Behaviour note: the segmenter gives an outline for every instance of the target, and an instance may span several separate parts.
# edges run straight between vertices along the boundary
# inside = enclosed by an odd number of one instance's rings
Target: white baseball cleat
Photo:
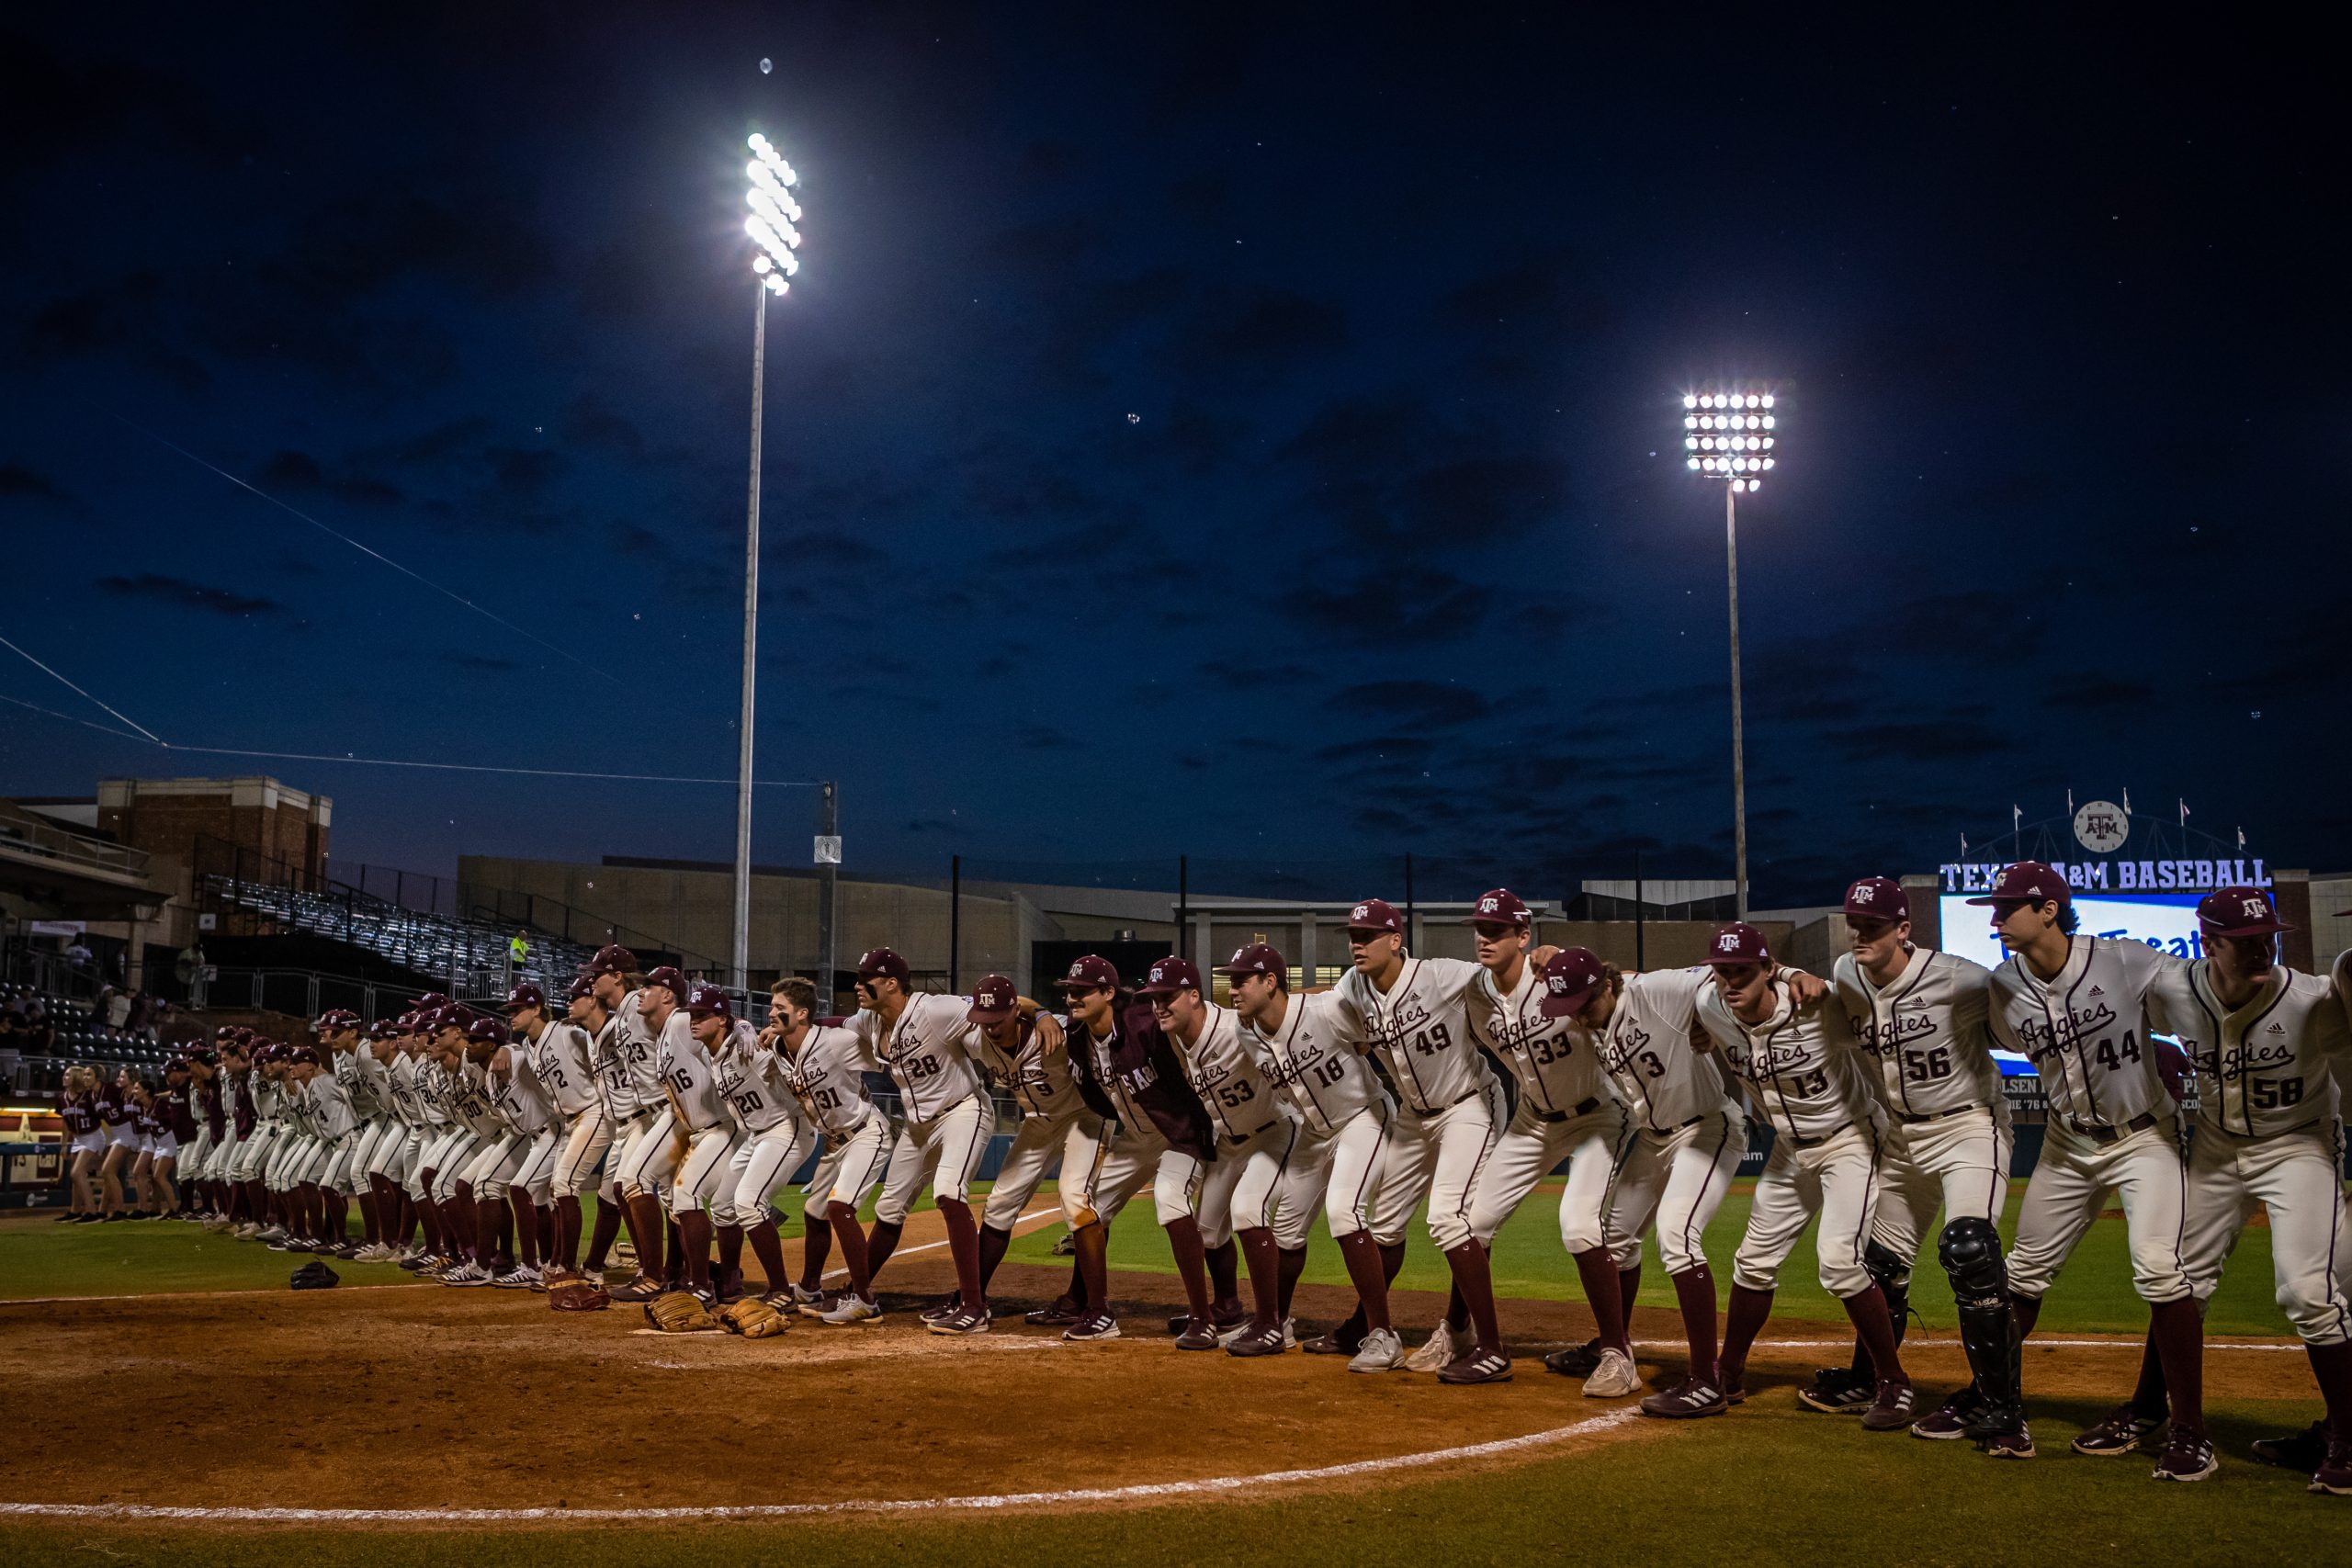
[[[789,1300],[791,1304],[797,1307],[818,1304],[822,1299],[823,1292],[804,1286],[796,1281],[790,1287]]]
[[[1356,1352],[1347,1363],[1351,1372],[1374,1373],[1393,1370],[1404,1364],[1407,1359],[1400,1337],[1392,1327],[1368,1330]]]
[[[1419,1372],[1433,1372],[1442,1371],[1454,1360],[1457,1348],[1450,1326],[1442,1321],[1420,1348],[1413,1351],[1404,1361],[1405,1370]]]
[[[882,1310],[876,1302],[865,1299],[850,1292],[843,1292],[838,1303],[831,1310],[821,1314],[820,1321],[834,1325],[846,1325],[878,1320],[883,1314]]]
[[[1587,1398],[1620,1398],[1640,1392],[1643,1386],[1641,1377],[1632,1359],[1623,1351],[1612,1348],[1602,1349],[1598,1368],[1583,1383],[1582,1392]]]
[[[487,1269],[479,1265],[469,1263],[460,1265],[443,1273],[439,1278],[442,1284],[454,1287],[473,1287],[487,1286],[493,1283],[492,1278]]]
[[[492,1277],[491,1283],[498,1288],[515,1289],[528,1289],[532,1281],[532,1272],[518,1264]]]

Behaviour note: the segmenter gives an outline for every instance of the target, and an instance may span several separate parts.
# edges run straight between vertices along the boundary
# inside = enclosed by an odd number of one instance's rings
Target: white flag
[[[2236,830],[2236,839],[2237,846],[2242,852],[2246,849],[2246,839],[2241,825]]]
[[[2180,823],[2184,828],[2190,812],[2185,803],[2185,799],[2178,800]]]
[[[2066,792],[2066,808],[2070,819],[2075,813],[2075,805],[2071,790],[2069,787]]]
[[[1961,853],[1964,860],[1968,853],[1968,842],[1963,832],[1960,838],[1961,847]]]
[[[2129,797],[2128,787],[2122,793],[2122,809],[2127,817],[2132,814]]]
[[[2013,831],[2021,831],[2021,807],[2013,805]]]

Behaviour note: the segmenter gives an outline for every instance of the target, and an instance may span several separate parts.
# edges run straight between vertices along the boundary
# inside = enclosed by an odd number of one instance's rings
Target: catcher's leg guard
[[[1863,1259],[1865,1269],[1879,1286],[1887,1304],[1892,1320],[1895,1343],[1899,1346],[1904,1338],[1908,1312],[1909,1262],[1872,1239],[1865,1245]]]
[[[2009,1306],[2007,1269],[1996,1230],[1985,1218],[1968,1216],[1949,1223],[1939,1238],[1939,1255],[1954,1292],[1963,1348],[1978,1390],[1994,1411],[2006,1416],[2022,1414],[2018,1355],[2021,1337]]]

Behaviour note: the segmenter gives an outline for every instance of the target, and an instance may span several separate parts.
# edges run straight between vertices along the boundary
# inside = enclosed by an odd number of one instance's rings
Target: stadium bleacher
[[[204,900],[269,919],[288,931],[311,933],[344,942],[433,980],[454,980],[458,991],[491,994],[511,974],[514,980],[531,980],[558,996],[594,949],[534,930],[525,963],[510,969],[508,948],[514,927],[414,909],[351,888],[324,893],[220,874],[207,874],[198,892]]]
[[[178,1050],[134,1032],[111,1028],[96,1019],[92,1001],[42,992],[24,983],[0,983],[0,1008],[37,1002],[54,1033],[46,1054],[37,1055],[25,1049],[19,1036],[0,1034],[0,1045],[18,1050],[23,1059],[18,1087],[25,1093],[54,1093],[67,1066],[88,1064],[110,1072],[124,1065],[155,1074]]]

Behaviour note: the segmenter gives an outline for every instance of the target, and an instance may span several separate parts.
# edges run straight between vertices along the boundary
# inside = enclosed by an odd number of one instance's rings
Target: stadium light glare
[[[1748,898],[1743,723],[1737,583],[1736,498],[1760,491],[1760,473],[1774,467],[1774,436],[1763,433],[1775,429],[1775,395],[1758,387],[1730,386],[1683,393],[1684,427],[1704,433],[1686,438],[1686,449],[1696,449],[1685,465],[1702,478],[1724,481],[1728,613],[1733,731],[1733,766],[1736,907],[1738,919],[1747,919]]]

